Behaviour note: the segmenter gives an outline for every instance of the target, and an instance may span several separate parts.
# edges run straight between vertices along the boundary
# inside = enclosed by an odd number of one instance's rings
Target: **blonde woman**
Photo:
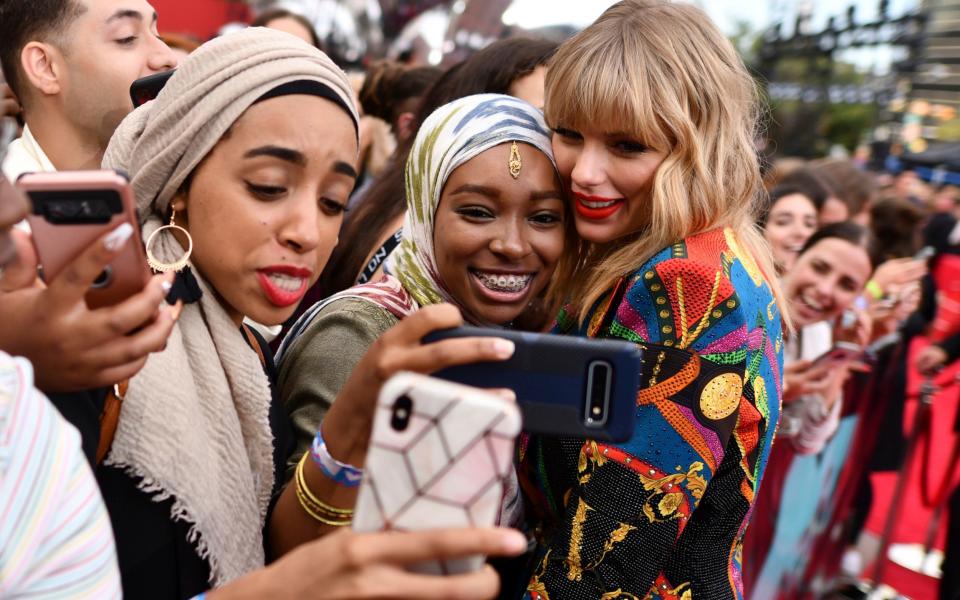
[[[521,469],[540,544],[537,565],[527,587],[528,598],[741,598],[739,551],[779,417],[782,353],[779,295],[770,253],[755,225],[754,206],[763,187],[753,143],[756,98],[754,84],[733,48],[699,8],[657,0],[623,0],[559,49],[547,75],[546,121],[554,129],[553,146],[559,170],[571,197],[581,244],[560,261],[557,289],[566,291],[556,329],[573,335],[632,340],[645,350],[645,366],[637,399],[635,435],[626,444],[610,445],[587,440],[533,438],[523,449]]]

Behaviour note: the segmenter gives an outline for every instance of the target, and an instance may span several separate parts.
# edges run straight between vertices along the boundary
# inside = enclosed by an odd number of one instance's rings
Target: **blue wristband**
[[[312,460],[321,470],[325,476],[339,485],[351,488],[359,486],[363,475],[363,470],[336,460],[330,454],[322,436],[322,431],[318,428],[310,452]]]

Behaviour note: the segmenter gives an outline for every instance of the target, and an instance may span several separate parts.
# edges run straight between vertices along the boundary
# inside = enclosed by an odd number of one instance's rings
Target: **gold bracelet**
[[[307,484],[304,473],[304,466],[308,457],[309,453],[305,453],[299,462],[296,473],[298,483],[304,494],[319,510],[335,515],[341,515],[352,516],[353,512],[353,508],[347,509],[342,509],[334,507],[326,503],[319,499],[312,493]]]
[[[299,484],[295,483],[295,490],[301,507],[310,517],[319,522],[328,525],[336,527],[346,526],[352,524],[352,515],[344,515],[332,514],[324,510],[324,506],[319,506],[313,503]]]
[[[329,519],[319,514],[312,509],[299,486],[295,486],[298,500],[302,509],[314,520],[326,525],[334,527],[342,527],[352,525],[352,519],[344,520],[335,520]]]
[[[302,508],[313,518],[327,525],[338,526],[348,525],[352,522],[353,509],[342,509],[336,508],[318,499],[311,491],[308,486],[303,472],[307,455],[306,452],[297,465],[295,476],[295,484],[297,496]]]

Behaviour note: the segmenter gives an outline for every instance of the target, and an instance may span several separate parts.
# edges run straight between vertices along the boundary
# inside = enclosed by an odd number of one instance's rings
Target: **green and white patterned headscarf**
[[[401,244],[386,261],[386,271],[398,279],[419,306],[448,302],[463,307],[450,296],[439,277],[433,242],[435,217],[444,185],[454,170],[472,158],[493,147],[514,141],[535,147],[549,158],[556,168],[551,146],[550,133],[540,110],[517,98],[498,94],[481,94],[462,98],[439,108],[427,118],[419,130],[407,162],[406,177],[407,212]],[[465,319],[476,324],[480,324],[476,317],[465,313]]]

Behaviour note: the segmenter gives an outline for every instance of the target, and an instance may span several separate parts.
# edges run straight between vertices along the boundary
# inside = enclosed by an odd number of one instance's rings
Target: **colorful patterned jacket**
[[[780,316],[771,290],[753,260],[739,246],[731,229],[702,233],[661,251],[598,302],[583,328],[567,315],[561,315],[557,327],[563,333],[632,340],[645,349],[642,387],[637,396],[635,433],[627,443],[614,446],[587,440],[534,437],[521,450],[521,477],[541,544],[540,558],[525,597],[533,600],[646,599],[717,600],[742,597],[740,548],[778,423],[781,396],[782,340]]]

